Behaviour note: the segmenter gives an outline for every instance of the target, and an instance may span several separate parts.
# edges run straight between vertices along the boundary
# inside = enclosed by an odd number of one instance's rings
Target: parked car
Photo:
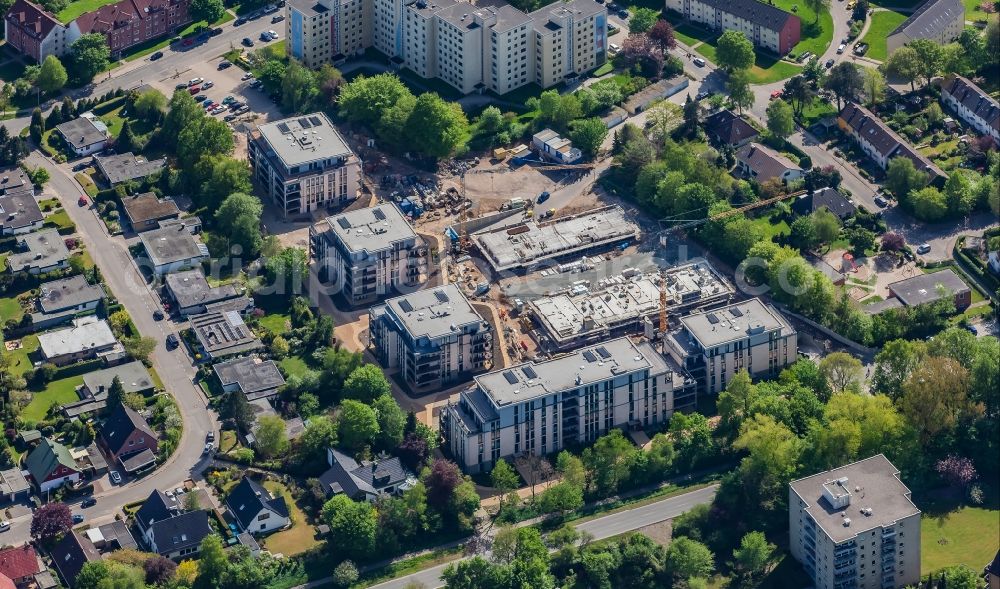
[[[204,81],[204,79],[200,77],[196,77],[188,81],[188,86],[190,87],[198,85],[202,82]]]
[[[237,17],[234,22],[234,26],[240,26],[246,22],[246,19],[243,17]]]
[[[783,90],[777,89],[779,90],[774,90],[770,95],[770,100],[774,100],[782,97],[783,93]]]
[[[198,86],[192,86],[194,87],[189,87],[188,90],[192,95],[196,95],[200,92],[201,88]]]
[[[205,444],[203,452],[204,455],[208,455],[212,453],[214,450],[214,443],[210,442]]]
[[[916,253],[921,255],[929,253],[931,251],[931,247],[930,244],[925,243],[920,245],[916,248]]]
[[[217,115],[227,111],[226,107],[222,105],[218,105],[211,109],[211,113],[214,115]]]
[[[211,100],[209,100],[204,102],[202,106],[207,110],[209,110],[215,107],[216,103]]]
[[[89,203],[88,199],[84,196],[80,196],[78,200],[78,206],[85,207],[89,204]]]
[[[695,100],[697,101],[701,101],[706,99],[712,96],[712,92],[706,90],[702,90],[696,94]]]
[[[72,169],[75,172],[81,171],[85,169],[91,165],[90,159],[85,161],[82,161],[76,164]]]
[[[185,83],[180,83],[175,86],[175,90],[185,89],[189,86]]]
[[[276,15],[272,17],[272,23],[275,23],[283,21],[285,17],[282,15]]]
[[[260,87],[262,84],[261,80],[254,79],[247,85],[251,88],[256,88]]]
[[[8,531],[11,527],[11,523],[5,520],[0,520],[0,532]]]
[[[705,67],[706,63],[706,62],[703,58],[697,57],[693,59],[693,62],[696,66],[701,67]]]
[[[239,116],[236,112],[228,114],[222,119],[226,122],[230,122],[234,120]]]
[[[194,97],[195,102],[202,103],[209,98],[205,95],[203,94],[199,94]]]
[[[271,38],[269,34],[265,31],[264,31],[260,33],[259,40],[263,42],[267,42],[271,41]]]
[[[228,105],[236,101],[235,97],[231,95],[228,95],[222,99],[221,103],[225,105]]]
[[[247,47],[253,47],[255,44],[253,40],[248,37],[244,37],[242,41],[242,44]]]
[[[268,30],[267,33],[269,36],[271,40],[277,39],[279,35],[276,31],[272,30]]]
[[[543,191],[538,197],[536,202],[538,203],[536,204],[541,204],[548,200],[551,194],[547,191]]]
[[[831,58],[827,60],[825,64],[825,68],[829,69],[832,68],[835,62],[834,59]]]
[[[92,497],[88,497],[81,502],[81,508],[87,508],[96,505],[97,501],[96,499]]]
[[[206,441],[209,442],[214,442],[215,438],[215,434],[214,431],[209,431],[206,435]]]
[[[166,343],[167,349],[173,349],[179,347],[179,341],[176,334],[170,333],[166,339]],[[111,478],[114,479],[114,476]]]
[[[617,12],[617,16],[622,19],[625,20],[629,18],[630,14],[627,10],[623,9]]]
[[[846,49],[846,43],[840,43],[837,49],[837,54],[843,54]]]
[[[153,316],[154,320],[159,321],[163,320],[165,317],[164,312],[158,309],[157,310],[153,312]]]
[[[223,61],[221,61],[218,65],[218,70],[223,70],[228,68],[232,66],[232,63],[226,60]]]
[[[214,86],[214,82],[209,80],[210,81],[205,81],[202,85],[202,89],[206,90]]]
[[[245,81],[253,78],[254,77],[252,73],[248,72],[247,72],[241,77],[241,81]]]
[[[880,196],[876,196],[873,200],[874,200],[875,204],[879,206],[880,207],[887,207],[889,203],[888,202],[884,197]]]
[[[164,55],[162,51],[157,51],[150,55],[150,61],[155,61],[163,57]]]
[[[83,522],[85,518],[82,514],[73,514],[72,516],[72,520],[74,524],[79,524]]]
[[[965,325],[965,329],[974,335],[978,335],[978,329],[975,325],[969,324]]]
[[[214,37],[223,33],[223,29],[221,27],[217,27],[212,29],[209,33],[209,35]]]

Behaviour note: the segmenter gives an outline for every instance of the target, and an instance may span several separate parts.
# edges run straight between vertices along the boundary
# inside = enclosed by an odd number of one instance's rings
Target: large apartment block
[[[341,206],[355,199],[360,185],[361,163],[325,114],[318,112],[256,126],[248,134],[248,152],[253,178],[280,209],[286,217]]]
[[[356,210],[328,218],[310,228],[312,253],[328,283],[336,287],[350,305],[357,306],[371,303],[400,289],[420,285],[427,273],[427,247],[414,231],[395,204],[382,204],[375,207]]]
[[[289,5],[287,30],[291,55],[314,67],[326,61],[339,61],[373,46],[397,63],[426,78],[439,78],[464,93],[488,91],[504,94],[531,82],[547,87],[572,79],[602,64],[606,60],[607,36],[607,15],[605,7],[592,0],[576,0],[555,3],[531,13],[525,13],[509,5],[482,6],[448,0],[293,0]]]
[[[880,454],[857,462],[791,482],[789,486],[789,517],[791,553],[803,566],[812,579],[816,589],[895,589],[918,585],[920,581],[921,513],[911,500],[911,492],[900,480],[898,471],[884,455]]]
[[[474,385],[453,398],[441,413],[441,429],[452,456],[466,472],[489,471],[498,459],[528,454],[541,456],[557,452],[568,445],[591,442],[616,427],[652,427],[665,423],[676,410],[693,407],[695,403],[694,381],[668,358],[660,354],[648,343],[637,344],[626,338],[618,338],[543,362],[529,362],[475,377]]]
[[[390,299],[383,305],[370,309],[370,332],[375,354],[386,370],[398,369],[407,385],[414,391],[438,390],[446,385],[466,379],[474,373],[492,368],[493,350],[493,330],[467,299],[459,287],[450,284]]]
[[[797,332],[775,308],[755,298],[711,311],[696,313],[680,318],[680,328],[668,334],[663,351],[668,353],[698,381],[700,390],[712,394],[723,391],[736,373],[745,369],[753,377],[774,377],[786,366],[797,360]]]
[[[755,46],[784,56],[799,42],[801,33],[801,22],[799,17],[784,11],[772,5],[754,0],[665,0],[666,8],[679,13],[685,18],[715,30],[734,30],[742,32]]]

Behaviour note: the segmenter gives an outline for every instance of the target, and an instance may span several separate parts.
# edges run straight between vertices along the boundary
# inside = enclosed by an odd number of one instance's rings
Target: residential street
[[[588,521],[576,526],[577,530],[591,534],[596,541],[628,532],[681,515],[697,505],[711,502],[718,488],[717,484],[696,491],[669,498],[633,509],[626,510]],[[404,589],[408,584],[415,583],[433,589],[443,586],[440,575],[447,565],[440,565],[373,586],[372,589]],[[294,589],[306,589],[330,582],[321,581],[300,586]]]
[[[155,322],[151,315],[157,304],[133,264],[127,251],[107,236],[101,223],[91,209],[77,206],[77,199],[84,194],[71,175],[35,151],[24,162],[30,166],[42,166],[49,171],[51,179],[45,190],[46,196],[57,196],[76,225],[79,234],[112,291],[129,313],[140,332],[157,340],[158,344],[150,358],[167,391],[176,399],[184,424],[184,430],[179,446],[168,461],[143,478],[126,482],[121,486],[112,486],[105,475],[98,483],[99,488],[94,495],[98,504],[83,511],[74,505],[74,511],[85,515],[87,524],[97,524],[111,522],[122,505],[146,498],[154,489],[169,489],[179,486],[186,479],[196,476],[207,460],[202,455],[206,432],[219,431],[214,412],[206,411],[207,402],[200,389],[193,384],[195,372],[181,347],[171,352],[164,347],[164,338],[175,329],[169,321]],[[30,514],[12,520],[12,529],[2,538],[6,544],[17,544],[29,540]]]

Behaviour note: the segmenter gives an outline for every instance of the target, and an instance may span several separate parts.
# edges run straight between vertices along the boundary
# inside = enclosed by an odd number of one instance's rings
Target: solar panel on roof
[[[408,300],[404,299],[399,303],[400,307],[403,311],[408,313],[413,311],[414,309],[410,302]]]
[[[450,301],[449,297],[448,297],[447,293],[441,290],[433,292],[435,296],[440,303],[446,303]]]
[[[529,366],[525,366],[521,369],[527,378],[532,379],[539,377],[533,367]]]
[[[303,130],[311,128],[312,126],[311,122],[307,119],[307,118],[303,117],[297,120],[297,121]]]
[[[280,123],[276,126],[281,133],[286,134],[290,132],[290,130],[287,124],[285,123]]]
[[[589,362],[593,362],[597,361],[597,357],[592,351],[588,350],[583,352],[583,357]]]
[[[373,214],[376,219],[380,221],[386,220],[386,217],[384,213],[381,209],[373,209]]]
[[[715,324],[719,322],[720,321],[716,314],[712,313],[709,313],[706,317],[711,324]]]
[[[323,124],[322,123],[319,117],[315,116],[310,116],[309,119],[313,126],[320,126]]]
[[[517,378],[512,371],[508,370],[503,372],[502,374],[509,384],[513,385],[519,383]]]
[[[339,224],[341,228],[346,230],[347,229],[351,228],[351,225],[349,221],[345,218],[342,217],[337,219],[337,223]]]
[[[612,356],[604,346],[603,346],[596,348],[596,350],[597,354],[601,356],[603,359],[608,359]]]
[[[730,309],[730,312],[733,316],[738,317],[742,317],[744,313],[743,312],[742,310],[735,306]]]

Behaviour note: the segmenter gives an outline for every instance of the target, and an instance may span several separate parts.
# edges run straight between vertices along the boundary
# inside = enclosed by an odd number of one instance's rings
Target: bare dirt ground
[[[645,535],[661,546],[667,546],[670,542],[672,538],[672,520],[666,520],[655,524],[651,524],[637,530],[637,532]]]

